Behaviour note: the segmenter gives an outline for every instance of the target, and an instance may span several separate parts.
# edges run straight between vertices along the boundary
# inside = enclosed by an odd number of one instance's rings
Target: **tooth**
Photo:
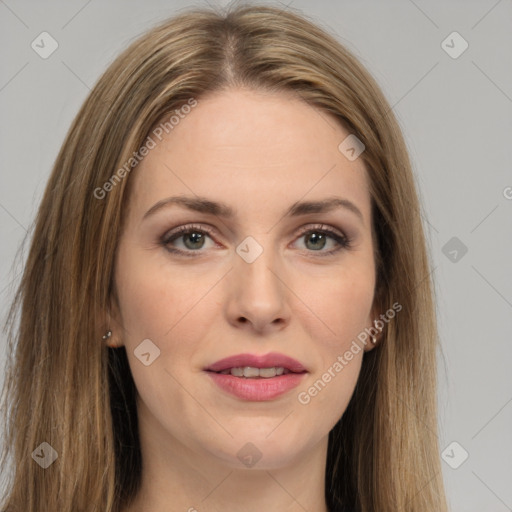
[[[270,368],[261,368],[259,371],[259,376],[264,378],[268,378],[275,377],[277,373],[275,366]]]
[[[254,377],[258,377],[260,374],[260,370],[257,368],[248,366],[243,368],[243,373],[244,377],[249,378]]]
[[[242,377],[244,376],[244,372],[243,368],[237,367],[235,368],[231,368],[231,372],[230,370],[231,375],[238,377]]]
[[[230,374],[236,377],[255,378],[270,378],[281,375],[289,373],[289,370],[282,367],[273,367],[261,368],[251,367],[235,367],[221,371],[220,374]]]

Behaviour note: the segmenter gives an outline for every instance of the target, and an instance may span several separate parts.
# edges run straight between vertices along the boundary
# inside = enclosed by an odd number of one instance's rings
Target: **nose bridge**
[[[278,319],[283,320],[286,316],[286,289],[279,274],[282,273],[282,267],[279,262],[279,257],[276,253],[270,236],[260,237],[261,243],[252,237],[247,237],[237,246],[233,271],[231,275],[232,284],[231,289],[233,293],[230,299],[231,305],[229,309],[230,314],[235,320],[243,317],[259,327],[269,324]]]
[[[276,295],[281,293],[279,281],[276,275],[276,268],[278,266],[278,257],[275,252],[270,236],[265,237],[259,236],[261,243],[254,238],[250,236],[244,239],[237,247],[236,251],[237,255],[237,260],[235,263],[235,269],[236,280],[240,279],[241,284],[248,289],[250,288],[261,293]]]

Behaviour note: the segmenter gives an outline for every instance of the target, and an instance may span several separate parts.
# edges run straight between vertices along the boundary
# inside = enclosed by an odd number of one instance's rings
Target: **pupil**
[[[201,241],[202,242],[204,242],[203,234],[195,232],[194,233],[190,233],[184,236],[185,245],[189,248],[200,248],[202,245]],[[192,243],[187,243],[188,240],[192,241],[190,242]]]
[[[317,250],[319,247],[320,249],[324,247],[325,245],[325,234],[313,233],[308,236],[308,240],[313,242],[313,249],[315,249],[315,243],[317,244],[316,246]],[[320,244],[317,243],[320,242]]]

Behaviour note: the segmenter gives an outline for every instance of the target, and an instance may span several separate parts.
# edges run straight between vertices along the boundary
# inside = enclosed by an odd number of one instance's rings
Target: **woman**
[[[355,58],[333,38],[299,14],[266,6],[237,7],[224,16],[205,10],[190,11],[165,22],[133,43],[105,72],[79,112],[62,147],[41,204],[27,264],[11,315],[20,314],[19,330],[12,328],[12,364],[5,388],[7,431],[5,456],[13,457],[12,485],[1,509],[8,511],[149,511],[177,510],[446,511],[436,432],[436,330],[424,237],[411,168],[400,129],[378,86]]]

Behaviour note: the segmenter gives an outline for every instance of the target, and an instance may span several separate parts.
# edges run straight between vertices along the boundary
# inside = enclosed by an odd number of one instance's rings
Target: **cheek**
[[[185,323],[195,305],[207,291],[210,281],[214,282],[214,276],[203,276],[185,277],[185,272],[178,267],[174,268],[166,263],[165,259],[159,254],[148,255],[141,252],[125,250],[120,256],[116,270],[116,284],[120,305],[122,320],[126,336],[125,343],[131,345],[141,339],[153,337],[161,342],[170,338]]]
[[[140,393],[148,403],[159,397],[157,401],[180,400],[179,383],[189,377],[191,362],[197,360],[197,354],[201,349],[201,340],[206,339],[218,313],[211,299],[215,294],[214,286],[224,274],[204,268],[190,268],[185,271],[183,267],[169,265],[165,258],[161,254],[156,256],[135,250],[129,250],[120,253],[116,270],[116,283],[124,331],[123,340],[135,382]],[[142,342],[149,339],[157,347],[149,346],[159,356],[146,367],[136,355],[141,353]]]
[[[328,276],[304,279],[301,280],[302,284],[298,289],[298,295],[306,298],[305,302],[310,310],[310,314],[302,318],[309,319],[306,326],[312,339],[316,339],[318,347],[322,347],[323,353],[331,355],[345,349],[357,335],[369,325],[370,316],[374,295],[374,275],[371,267],[365,268],[362,265],[360,269],[353,268],[349,271],[331,272]]]
[[[136,387],[143,403],[164,423],[170,421],[165,411],[173,410],[188,411],[188,417],[196,417],[201,412],[191,407],[190,398],[182,389],[191,358],[197,349],[197,341],[203,337],[211,324],[204,306],[207,301],[201,300],[215,281],[215,275],[190,277],[177,267],[171,270],[161,255],[157,258],[125,247],[120,253],[116,268],[116,285],[124,332],[123,341]],[[150,352],[148,366],[137,355]],[[173,421],[175,431],[181,428],[179,420]],[[144,352],[138,349],[144,341]],[[154,345],[148,344],[148,338]]]
[[[309,288],[307,303],[312,313],[303,317],[304,325],[313,341],[318,356],[313,373],[299,391],[298,402],[308,410],[320,412],[328,423],[335,423],[346,408],[356,386],[364,353],[363,346],[356,337],[370,325],[370,317],[374,294],[374,275],[371,267],[362,266],[356,270],[353,266],[349,272],[331,273],[329,278],[315,280],[317,286]],[[308,287],[303,286],[304,293]]]

